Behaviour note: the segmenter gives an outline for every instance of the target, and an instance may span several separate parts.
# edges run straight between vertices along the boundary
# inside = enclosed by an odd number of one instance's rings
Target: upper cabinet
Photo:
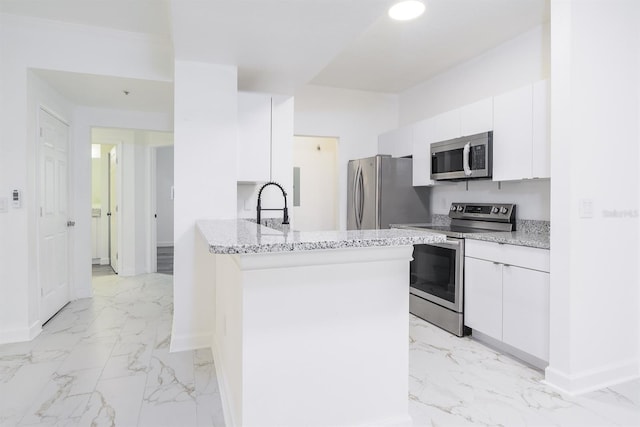
[[[533,116],[532,141],[533,145],[532,150],[532,177],[547,178],[551,177],[550,168],[550,106],[549,85],[547,79],[533,84]]]
[[[412,155],[413,126],[406,126],[386,132],[378,136],[378,154],[387,154],[393,157],[404,157]]]
[[[237,181],[254,182],[269,181],[271,173],[271,131],[272,103],[270,95],[258,93],[238,92],[238,132]]]
[[[460,137],[461,136],[460,109],[448,111],[437,115],[431,118],[432,123],[431,127],[432,131],[432,142],[442,141]]]
[[[394,157],[413,156],[413,186],[431,186],[437,183],[430,178],[431,170],[431,160],[430,147],[432,143],[485,132],[493,130],[493,181],[503,181],[550,177],[549,98],[547,81],[545,80],[494,97],[490,97],[382,134],[378,138],[379,154],[389,154]]]
[[[491,131],[493,128],[493,98],[491,97],[464,106],[460,108],[460,136],[472,135],[484,132]]]
[[[413,186],[430,186],[434,185],[434,181],[430,178],[431,170],[431,160],[430,145],[434,141],[434,121],[430,119],[426,119],[416,123],[413,126],[413,136],[412,151],[413,165],[412,169],[413,177]]]
[[[288,183],[292,161],[293,125],[293,98],[260,93],[238,92],[238,101],[237,181],[242,182],[257,183],[275,180]]]
[[[493,143],[493,181],[519,180],[533,178],[550,178],[549,159],[549,126],[548,85],[545,80],[537,83],[494,97]]]

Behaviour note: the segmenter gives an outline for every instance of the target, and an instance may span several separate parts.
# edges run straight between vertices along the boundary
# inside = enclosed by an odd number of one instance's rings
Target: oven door
[[[410,264],[410,293],[435,303],[448,309],[461,313],[463,309],[463,265],[464,239],[447,238],[446,243],[414,245],[413,260]]]

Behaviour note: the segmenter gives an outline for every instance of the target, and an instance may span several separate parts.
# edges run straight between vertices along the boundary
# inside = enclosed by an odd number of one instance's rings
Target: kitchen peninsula
[[[414,244],[442,242],[445,236],[427,232],[406,230],[329,231],[315,232],[279,231],[244,220],[198,221],[201,245],[198,256],[205,262],[210,285],[215,287],[215,323],[212,347],[227,425],[239,426],[300,425],[411,425],[408,409],[408,336],[409,264]]]

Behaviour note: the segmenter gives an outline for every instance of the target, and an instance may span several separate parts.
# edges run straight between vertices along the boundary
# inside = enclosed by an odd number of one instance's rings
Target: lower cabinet
[[[471,240],[467,239],[465,243],[465,325],[492,338],[544,361],[548,361],[549,347],[549,250]]]

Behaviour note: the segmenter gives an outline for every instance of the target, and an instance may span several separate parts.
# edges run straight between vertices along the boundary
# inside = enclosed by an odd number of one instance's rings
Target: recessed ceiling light
[[[415,0],[408,0],[397,3],[390,8],[388,12],[389,16],[393,19],[402,21],[414,19],[418,17],[424,13],[425,9],[425,5],[421,1]]]

